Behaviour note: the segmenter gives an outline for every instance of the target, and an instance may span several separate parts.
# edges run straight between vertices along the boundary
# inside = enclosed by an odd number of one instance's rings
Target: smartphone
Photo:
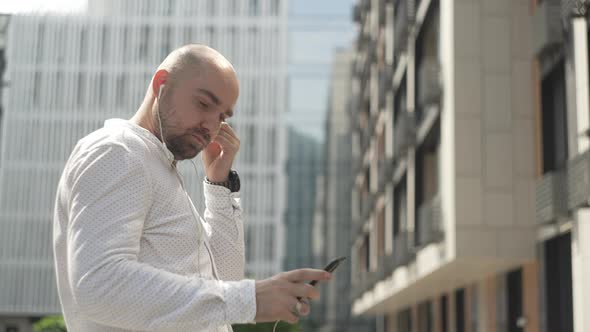
[[[332,273],[340,264],[342,262],[347,259],[345,258],[347,257],[339,257],[330,262],[324,269],[326,271]],[[309,282],[310,285],[315,286],[318,282],[318,280],[313,280]]]

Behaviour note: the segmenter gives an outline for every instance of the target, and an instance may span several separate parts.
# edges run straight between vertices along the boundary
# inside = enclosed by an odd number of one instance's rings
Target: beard
[[[177,124],[173,116],[176,110],[173,108],[169,108],[163,107],[164,112],[155,111],[155,123],[158,124],[161,120],[161,134],[159,131],[159,127],[157,128],[161,141],[165,142],[166,146],[174,156],[175,160],[180,160],[191,159],[197,156],[209,143],[211,138],[205,129],[197,128],[191,128],[187,129]],[[197,141],[194,136],[198,136],[202,139],[203,143]]]
[[[167,131],[163,128],[164,133],[170,133],[165,136],[166,141],[166,145],[173,154],[176,160],[192,159],[198,155],[205,147],[200,145],[200,143],[196,142],[193,133],[181,134],[174,135]],[[205,137],[201,134],[198,134],[203,138]]]

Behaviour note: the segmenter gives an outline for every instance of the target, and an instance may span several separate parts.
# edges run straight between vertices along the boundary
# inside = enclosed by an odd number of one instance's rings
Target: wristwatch
[[[208,184],[216,185],[221,186],[228,188],[232,192],[238,192],[240,189],[240,179],[238,174],[235,170],[231,170],[228,175],[228,177],[226,181],[220,182],[211,182],[206,176],[204,181]]]

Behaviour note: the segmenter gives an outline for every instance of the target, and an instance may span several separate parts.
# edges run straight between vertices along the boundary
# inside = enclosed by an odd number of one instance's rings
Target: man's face
[[[168,91],[164,88],[159,107],[163,134],[167,147],[173,154],[176,160],[192,159],[214,139],[219,130],[221,123],[233,115],[233,108],[236,102],[239,91],[237,80],[231,70],[223,70],[212,68],[191,77],[181,79],[176,83],[172,91]]]

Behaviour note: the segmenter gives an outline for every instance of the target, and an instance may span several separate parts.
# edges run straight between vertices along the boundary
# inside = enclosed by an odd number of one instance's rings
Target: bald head
[[[223,122],[234,115],[234,109],[239,93],[239,86],[235,71],[230,62],[218,52],[211,48],[203,45],[190,44],[179,48],[170,53],[159,66],[153,77],[143,102],[132,121],[147,129],[166,144],[167,148],[172,152],[177,160],[193,158],[197,154],[215,138],[220,129]]]
[[[195,44],[188,44],[177,49],[171,52],[158,67],[158,71],[163,70],[168,71],[168,76],[165,83],[172,89],[179,83],[188,78],[193,78],[199,75],[214,73],[222,74],[229,80],[233,80],[237,81],[235,70],[229,61],[221,54],[215,50],[205,45]]]

